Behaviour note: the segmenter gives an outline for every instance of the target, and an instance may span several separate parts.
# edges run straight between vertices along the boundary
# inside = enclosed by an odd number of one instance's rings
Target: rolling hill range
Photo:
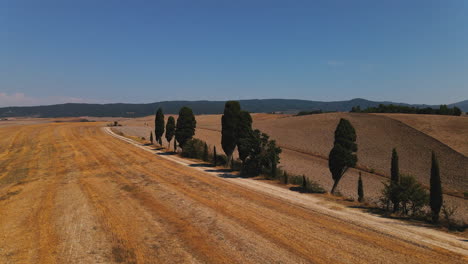
[[[219,114],[223,112],[225,101],[166,101],[146,104],[127,104],[123,103],[115,104],[63,104],[43,106],[21,107],[6,107],[0,108],[0,117],[40,117],[44,118],[51,117],[74,117],[85,116],[108,117],[141,117],[153,114],[157,108],[162,107],[167,114],[176,114],[182,106],[187,106],[193,109],[195,114]],[[287,99],[264,99],[240,100],[241,105],[244,110],[257,113],[282,112],[296,113],[300,111],[321,110],[326,112],[333,111],[350,111],[353,106],[359,106],[363,109],[369,107],[374,107],[380,104],[391,104],[420,107],[439,107],[434,105],[412,105],[385,101],[381,102],[373,101],[358,98],[352,100],[328,102]],[[448,105],[451,106],[459,106],[462,111],[468,111],[468,101]]]

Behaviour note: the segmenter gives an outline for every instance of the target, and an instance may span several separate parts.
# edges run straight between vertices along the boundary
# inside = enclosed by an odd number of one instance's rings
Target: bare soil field
[[[402,122],[407,125],[412,127],[436,139],[462,154],[468,156],[468,116],[451,116],[429,115],[393,114],[380,114]]]
[[[0,263],[466,263],[468,259],[468,246],[463,238],[434,230],[362,213],[357,210],[330,203],[312,195],[296,193],[258,181],[231,177],[222,177],[222,173],[204,171],[198,164],[179,162],[153,150],[132,144],[108,134],[102,127],[105,123],[62,123],[41,124],[0,127]]]
[[[339,187],[340,192],[344,195],[353,198],[357,198],[357,180],[360,171],[363,175],[366,199],[377,200],[383,187],[382,182],[387,180],[390,169],[391,149],[396,146],[400,159],[400,172],[414,175],[425,186],[429,186],[430,164],[431,149],[438,153],[444,190],[449,193],[455,193],[459,196],[468,189],[468,158],[428,135],[391,118],[377,115],[348,113],[331,113],[317,115],[297,116],[265,114],[253,114],[254,127],[268,133],[283,149],[280,166],[289,172],[300,175],[304,175],[320,184],[327,190],[331,189],[333,183],[328,167],[327,156],[333,144],[333,134],[340,118],[346,118],[350,120],[357,132],[359,167],[362,170],[354,169],[349,170],[341,181]],[[202,139],[212,146],[216,146],[218,153],[222,153],[221,140],[221,115],[201,115],[197,117],[197,128],[195,137]],[[126,134],[148,138],[150,132],[154,126],[154,116],[136,119],[132,119],[122,122],[125,126],[117,128]],[[452,205],[458,207],[457,217],[468,223],[468,204],[466,199],[450,196],[445,196],[445,200]],[[164,139],[163,144],[168,146]]]

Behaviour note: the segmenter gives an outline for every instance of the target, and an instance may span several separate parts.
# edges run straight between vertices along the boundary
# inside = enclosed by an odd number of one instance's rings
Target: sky
[[[268,0],[170,0],[166,1],[70,0],[0,0],[0,106],[49,104],[71,102],[106,103],[112,102],[143,103],[171,100],[215,100],[269,98],[279,98],[333,101],[363,98],[371,100],[434,104],[448,104],[468,99],[468,0],[391,0],[326,0],[322,1]]]

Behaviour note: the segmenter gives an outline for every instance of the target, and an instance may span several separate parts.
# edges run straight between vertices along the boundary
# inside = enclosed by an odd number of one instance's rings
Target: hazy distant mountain
[[[448,105],[451,107],[454,107],[455,106],[461,109],[462,111],[467,112],[468,112],[468,100],[463,100],[465,101],[461,101],[453,104]]]
[[[115,104],[80,104],[72,103],[44,106],[22,107],[8,107],[0,108],[0,116],[5,117],[35,116],[36,117],[73,117],[86,116],[109,117],[139,117],[154,114],[157,108],[162,107],[166,114],[176,114],[182,106],[187,106],[193,109],[195,114],[219,114],[223,112],[224,105],[225,101],[165,101],[146,104],[127,104],[123,103]],[[363,109],[381,104],[409,105],[404,103],[370,101],[365,99],[357,98],[352,100],[328,102],[288,99],[264,99],[240,100],[242,108],[251,112],[281,112],[294,113],[300,111],[320,110],[327,111],[348,111],[354,106],[359,106]],[[451,105],[459,106],[464,111],[468,111],[468,100]],[[418,107],[439,107],[428,105],[410,105]]]

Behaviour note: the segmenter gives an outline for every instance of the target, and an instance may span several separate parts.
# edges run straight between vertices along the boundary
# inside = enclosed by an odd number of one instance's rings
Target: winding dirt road
[[[207,172],[205,167],[173,157],[166,156],[109,134],[100,123],[51,123],[47,124],[9,126],[0,129],[0,263],[466,263],[468,259],[468,244],[462,238],[429,229],[412,226],[402,222],[380,218],[327,202],[311,195],[300,194],[259,181],[228,177],[219,177],[216,171]]]

